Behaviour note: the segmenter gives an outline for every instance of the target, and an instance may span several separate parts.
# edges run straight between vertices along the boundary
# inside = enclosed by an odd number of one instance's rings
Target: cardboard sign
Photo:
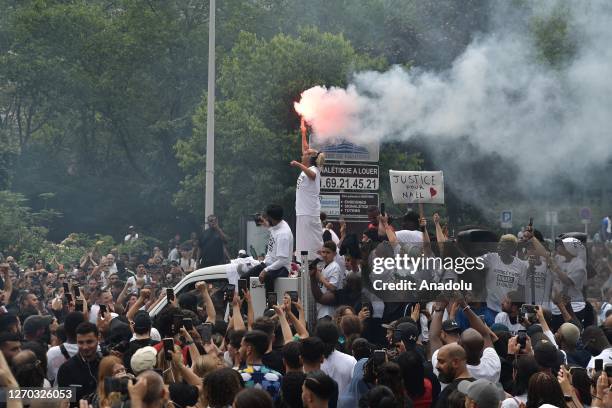
[[[399,171],[389,170],[392,195],[394,203],[404,203],[408,204],[415,203],[444,204],[444,183],[442,171]]]

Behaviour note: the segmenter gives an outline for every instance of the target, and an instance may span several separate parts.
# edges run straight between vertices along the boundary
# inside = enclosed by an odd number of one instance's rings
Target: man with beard
[[[25,341],[32,341],[40,343],[44,346],[46,350],[51,339],[51,333],[54,332],[57,327],[57,320],[51,315],[42,316],[36,315],[32,315],[25,320],[23,326],[23,333]]]
[[[20,321],[25,322],[26,318],[32,315],[39,315],[39,301],[38,296],[34,293],[26,293],[21,297],[20,304],[19,313]]]
[[[98,343],[98,330],[95,324],[88,322],[84,322],[79,324],[76,330],[76,338],[78,349],[78,353],[61,365],[58,371],[57,378],[57,383],[58,387],[76,387],[76,401],[83,399],[96,391],[99,365],[101,357],[97,351]]]
[[[459,383],[464,380],[471,381],[475,380],[468,371],[466,361],[466,351],[458,344],[448,344],[439,349],[437,357],[437,361],[436,368],[439,372],[438,377],[440,381],[448,384],[440,394],[435,407],[438,408],[444,408],[449,406],[448,398],[451,393],[456,390]]]

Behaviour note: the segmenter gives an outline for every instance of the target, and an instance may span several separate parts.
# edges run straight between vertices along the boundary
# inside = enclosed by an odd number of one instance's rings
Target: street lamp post
[[[209,29],[209,35],[208,76],[207,116],[206,162],[205,193],[205,219],[214,212],[214,122],[215,88],[215,18],[216,4],[215,0],[210,0]]]

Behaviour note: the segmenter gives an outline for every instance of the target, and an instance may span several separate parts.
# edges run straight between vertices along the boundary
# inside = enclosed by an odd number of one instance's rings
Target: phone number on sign
[[[19,389],[16,388],[12,389],[6,389],[2,390],[2,398],[0,398],[0,402],[5,402],[19,400],[69,400],[73,402],[75,401],[75,394],[73,389],[69,388],[23,388]]]
[[[378,190],[378,179],[374,178],[370,178],[338,177],[321,177],[321,189],[335,189],[358,190]]]

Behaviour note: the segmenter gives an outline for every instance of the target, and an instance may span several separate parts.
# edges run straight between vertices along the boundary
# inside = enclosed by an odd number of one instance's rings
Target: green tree
[[[352,72],[367,69],[385,69],[384,61],[358,54],[343,36],[321,33],[314,29],[305,29],[296,38],[280,34],[267,41],[252,34],[243,32],[232,50],[223,60],[219,70],[219,98],[216,104],[215,194],[216,212],[221,218],[224,228],[235,241],[238,236],[239,217],[262,210],[266,204],[274,202],[281,204],[290,218],[294,212],[295,181],[298,175],[289,165],[290,161],[300,157],[299,119],[293,110],[293,103],[302,91],[314,85],[346,86]],[[186,175],[175,198],[175,205],[194,214],[203,214],[206,125],[206,96],[194,117],[193,137],[178,142],[176,148],[180,164]],[[388,165],[398,167],[413,167],[419,164],[413,156],[398,152],[389,153]]]

